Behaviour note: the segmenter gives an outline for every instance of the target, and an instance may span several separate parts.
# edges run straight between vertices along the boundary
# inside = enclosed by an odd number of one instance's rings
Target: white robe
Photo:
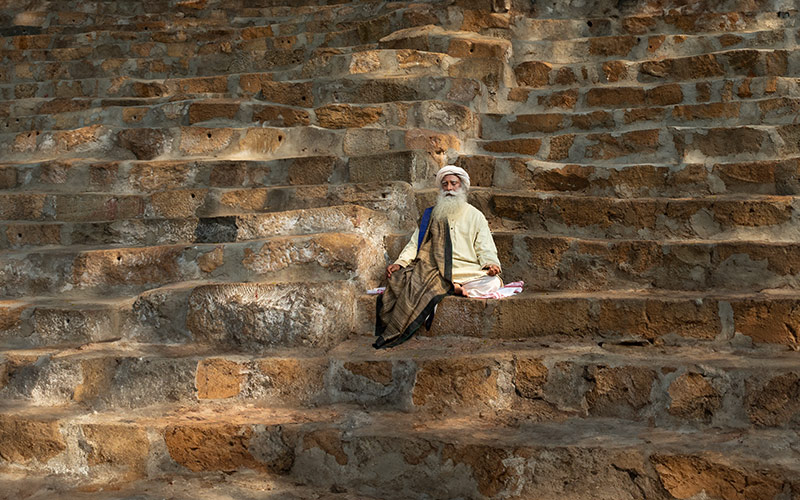
[[[452,278],[454,283],[463,284],[487,275],[485,267],[491,264],[500,266],[495,245],[485,216],[476,208],[470,204],[466,204],[465,208],[458,214],[448,220],[452,245]],[[405,267],[416,257],[419,228],[417,228],[411,238],[394,263]]]

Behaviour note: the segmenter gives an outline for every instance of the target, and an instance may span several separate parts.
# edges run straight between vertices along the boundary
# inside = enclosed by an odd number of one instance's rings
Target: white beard
[[[467,204],[467,192],[462,188],[454,192],[448,192],[440,190],[437,200],[432,212],[433,217],[437,219],[443,219],[441,218],[451,219],[458,215],[463,211]]]

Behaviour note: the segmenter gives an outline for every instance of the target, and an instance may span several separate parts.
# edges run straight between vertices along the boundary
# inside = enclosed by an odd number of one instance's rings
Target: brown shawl
[[[452,293],[454,289],[452,282],[452,245],[447,221],[434,219],[430,220],[430,226],[415,259],[407,266],[393,273],[388,282],[385,293],[378,297],[377,304],[375,333],[378,338],[373,345],[375,348],[394,347],[406,341],[425,323],[428,330],[432,322],[435,307],[445,296]]]

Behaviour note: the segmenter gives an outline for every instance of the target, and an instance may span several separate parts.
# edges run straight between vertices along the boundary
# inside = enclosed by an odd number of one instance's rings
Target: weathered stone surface
[[[353,296],[348,288],[331,284],[306,284],[246,284],[210,285],[199,287],[191,293],[186,324],[198,340],[244,349],[258,349],[274,346],[330,346],[347,336],[352,329],[353,319]]]
[[[170,426],[164,430],[164,440],[171,457],[176,462],[192,471],[233,471],[241,467],[256,469],[262,468],[248,450],[248,445],[254,433],[249,426],[236,426],[232,424],[217,424],[204,426]]]
[[[178,259],[182,256],[182,247],[151,247],[149,248],[129,250],[124,249],[95,251],[79,254],[73,263],[72,278],[74,283],[81,286],[112,285],[159,283],[169,280],[176,280],[180,275]]]
[[[800,373],[788,373],[769,379],[764,384],[756,380],[747,381],[747,411],[752,423],[759,426],[793,426],[800,422]]]
[[[66,449],[66,443],[60,431],[58,421],[36,421],[14,416],[0,415],[0,457],[10,463],[25,465],[35,460],[40,463],[45,463]]]
[[[239,395],[244,377],[244,368],[240,363],[220,358],[203,359],[198,365],[196,377],[197,397],[200,399],[217,399],[234,397]]]
[[[376,123],[381,117],[383,113],[382,108],[378,107],[357,107],[344,104],[331,104],[324,107],[316,109],[315,112],[320,126],[335,129],[364,127],[368,125]]]
[[[668,410],[670,414],[686,419],[710,421],[714,413],[721,406],[721,395],[702,374],[689,372],[682,375],[671,383],[668,390],[671,401]]]
[[[541,87],[549,85],[549,75],[552,70],[552,65],[545,62],[529,61],[521,64],[514,68],[514,72],[516,76],[518,85],[530,87]]]
[[[498,386],[499,368],[496,363],[490,359],[483,360],[473,358],[431,360],[422,362],[418,371],[412,397],[414,405],[434,411],[440,411],[462,407],[469,407],[474,408],[478,405],[496,405],[501,396]]]
[[[590,380],[594,382],[594,386],[586,396],[590,414],[600,416],[624,416],[628,418],[635,417],[640,410],[649,404],[651,388],[656,378],[656,374],[648,368],[632,366],[620,367],[607,367],[599,366],[589,370]]]
[[[183,153],[190,155],[199,155],[217,153],[222,151],[228,147],[233,139],[233,129],[220,128],[183,127],[181,131],[180,148]]]
[[[548,369],[544,365],[540,359],[532,358],[517,358],[515,364],[514,383],[516,392],[520,397],[531,399],[543,397],[543,389],[547,379]]]
[[[189,124],[193,124],[207,121],[215,119],[225,119],[230,120],[235,117],[239,109],[239,103],[235,102],[215,101],[197,101],[190,104],[188,113],[189,119]]]
[[[87,461],[90,466],[105,466],[117,470],[122,469],[117,473],[125,480],[137,479],[145,476],[150,444],[145,429],[124,425],[102,425],[90,424],[82,426],[83,435],[89,448]]]
[[[285,137],[284,132],[278,129],[264,128],[252,128],[247,130],[239,143],[239,151],[246,152],[253,154],[266,154],[271,153],[278,149],[283,144]]]
[[[782,483],[778,478],[766,473],[745,471],[707,460],[700,456],[684,455],[653,455],[651,459],[662,483],[669,493],[678,498],[690,498],[702,492],[713,497],[737,500],[775,498],[782,490]]]

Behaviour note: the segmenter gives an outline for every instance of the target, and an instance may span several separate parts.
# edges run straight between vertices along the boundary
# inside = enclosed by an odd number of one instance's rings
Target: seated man
[[[395,262],[387,267],[388,286],[383,296],[378,299],[375,348],[395,346],[411,337],[424,321],[429,328],[435,307],[446,294],[479,296],[495,292],[503,285],[499,275],[501,271],[495,246],[486,219],[481,212],[466,201],[470,181],[466,170],[449,164],[439,171],[436,178],[440,191],[435,206],[425,211],[421,224]]]

